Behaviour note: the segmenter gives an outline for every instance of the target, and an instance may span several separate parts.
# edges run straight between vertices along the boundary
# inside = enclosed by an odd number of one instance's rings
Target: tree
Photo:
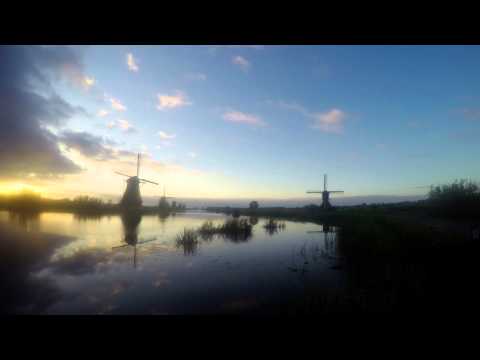
[[[478,185],[473,182],[465,180],[460,180],[450,184],[440,186],[432,187],[429,193],[429,201],[431,208],[436,214],[451,217],[478,217],[480,209],[480,190]]]
[[[257,201],[251,201],[249,205],[249,207],[251,210],[255,210],[259,208],[259,205]]]

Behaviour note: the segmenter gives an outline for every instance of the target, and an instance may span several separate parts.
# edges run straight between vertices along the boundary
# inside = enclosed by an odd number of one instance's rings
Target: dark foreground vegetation
[[[301,259],[298,266],[290,269],[303,279],[303,293],[288,299],[280,298],[275,303],[261,304],[248,312],[255,314],[278,314],[295,316],[316,314],[362,312],[392,312],[408,314],[480,315],[478,308],[480,297],[477,290],[477,258],[480,252],[480,196],[477,184],[465,181],[458,181],[453,184],[431,188],[428,200],[410,203],[366,205],[338,208],[332,211],[323,211],[320,207],[313,205],[302,208],[210,209],[230,213],[234,211],[243,215],[315,222],[326,225],[332,225],[336,229],[334,250],[335,255],[331,257],[332,269],[343,272],[347,279],[348,285],[346,289],[336,290],[322,288],[308,279],[315,263],[325,255],[323,250],[305,244],[296,255]]]

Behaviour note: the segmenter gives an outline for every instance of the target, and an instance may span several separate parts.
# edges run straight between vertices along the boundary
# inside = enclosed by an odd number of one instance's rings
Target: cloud
[[[245,58],[241,56],[234,56],[232,59],[232,63],[240,67],[243,71],[247,71],[250,67],[251,65],[249,61]]]
[[[97,112],[97,116],[102,117],[104,117],[108,115],[109,113],[109,111],[102,109],[101,109]]]
[[[82,81],[85,88],[87,89],[93,86],[96,82],[96,81],[93,77],[89,77],[85,76]]]
[[[83,108],[71,105],[58,95],[53,88],[53,82],[64,78],[73,83],[76,79],[84,79],[83,66],[80,58],[73,48],[68,47],[12,46],[0,46],[0,57],[2,61],[0,68],[0,106],[2,110],[0,126],[0,177],[17,178],[22,178],[31,173],[36,173],[39,177],[46,176],[74,173],[81,170],[76,164],[63,154],[57,143],[59,138],[51,130],[65,125],[69,119],[75,116],[89,116]]]
[[[189,151],[188,156],[193,159],[197,157],[198,156],[197,153],[193,152],[190,152]]]
[[[464,116],[469,120],[480,120],[480,109],[476,108],[465,108],[461,110]]]
[[[103,249],[81,249],[70,255],[67,256],[63,255],[56,257],[54,261],[52,261],[49,267],[50,270],[57,274],[78,276],[99,271],[105,270],[108,263],[112,257],[112,253]]]
[[[161,139],[166,140],[173,139],[177,136],[174,134],[168,134],[162,131],[159,131],[158,134]]]
[[[207,80],[207,75],[206,75],[202,73],[189,73],[185,75],[185,78],[188,80],[196,80],[203,81]]]
[[[296,103],[292,103],[281,101],[277,101],[267,100],[266,103],[271,105],[275,105],[281,108],[289,110],[298,112],[305,116],[310,117],[313,115],[304,107]]]
[[[320,130],[324,132],[335,133],[339,134],[343,132],[344,126],[344,122],[347,116],[345,112],[339,109],[334,108],[328,111],[319,113],[310,112],[309,110],[302,106],[296,103],[292,103],[281,101],[277,101],[267,100],[266,103],[275,105],[281,108],[297,112],[308,118],[312,118],[314,122],[312,128]]]
[[[223,114],[223,118],[227,121],[237,123],[242,123],[251,125],[256,126],[266,126],[266,122],[265,122],[258,116],[251,114],[244,113],[239,111],[231,110],[233,111],[228,111]]]
[[[135,131],[135,129],[127,120],[119,119],[121,120],[117,120],[117,124],[119,128],[126,132],[130,132]]]
[[[232,63],[239,66],[243,71],[247,71],[250,67],[250,63],[248,60],[241,56],[237,55],[232,58]]]
[[[105,95],[106,100],[110,102],[112,109],[116,110],[117,111],[126,111],[127,109],[119,100],[107,95]]]
[[[119,119],[119,120],[107,122],[107,126],[109,129],[118,128],[123,131],[127,133],[131,133],[136,132],[136,128],[127,120],[123,119]]]
[[[171,109],[184,106],[191,105],[191,103],[187,100],[187,96],[183,92],[176,90],[173,95],[163,94],[157,94],[158,98],[158,100],[157,109],[160,110]]]
[[[346,115],[343,111],[335,108],[326,112],[313,114],[314,121],[313,128],[318,129],[324,132],[341,134],[343,132],[344,122]]]
[[[155,148],[157,149],[161,149],[165,147],[169,147],[173,145],[172,144],[170,141],[162,141],[161,140],[160,145],[156,145]]]
[[[86,157],[95,158],[99,160],[104,160],[115,159],[118,153],[108,146],[114,144],[101,137],[85,132],[78,132],[66,130],[59,134],[59,142],[65,145],[68,150],[74,149]]]
[[[134,58],[132,53],[128,53],[127,56],[127,65],[130,71],[136,72],[140,71],[139,70],[138,64],[137,66],[135,58]]]

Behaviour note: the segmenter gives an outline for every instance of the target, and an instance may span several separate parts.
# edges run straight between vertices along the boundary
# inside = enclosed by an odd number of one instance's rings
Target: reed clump
[[[197,249],[199,243],[198,239],[198,235],[196,231],[192,229],[189,229],[185,228],[182,233],[178,234],[176,237],[175,241],[177,248],[183,248],[185,254],[193,254]]]
[[[245,240],[252,236],[252,231],[253,225],[246,219],[233,218],[233,219],[226,220],[223,224],[216,225],[210,221],[206,221],[201,227],[196,230],[196,233],[201,236],[203,240],[208,240],[212,239],[214,235],[218,235],[235,241],[240,240]]]
[[[265,222],[264,228],[269,229],[283,229],[286,227],[285,222],[280,221],[276,220],[273,218],[269,218],[266,223]]]

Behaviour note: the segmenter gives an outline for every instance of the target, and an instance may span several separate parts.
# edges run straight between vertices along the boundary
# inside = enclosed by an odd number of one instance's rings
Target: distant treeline
[[[186,205],[181,203],[177,203],[176,201],[172,201],[170,204],[167,200],[166,197],[162,196],[159,201],[158,207],[160,212],[178,212],[185,211],[186,209]]]
[[[40,195],[32,192],[24,192],[16,195],[0,195],[0,209],[13,211],[26,212],[55,211],[59,211],[72,212],[82,214],[114,214],[120,212],[121,208],[118,204],[111,201],[105,201],[99,198],[88,196],[78,196],[72,199],[50,199],[41,197]],[[176,212],[185,211],[185,204],[176,204],[175,201],[172,205],[168,204],[168,207],[152,206],[146,206],[142,207],[142,211],[147,213],[164,212]]]
[[[419,215],[427,215],[452,219],[469,219],[476,220],[480,219],[480,187],[474,182],[466,180],[457,180],[451,184],[435,186],[430,189],[427,200],[409,201],[394,203],[363,204],[352,206],[336,206],[329,210],[325,210],[319,205],[313,204],[302,207],[291,208],[283,207],[262,207],[255,201],[255,207],[251,204],[248,208],[228,207],[208,207],[206,211],[224,213],[234,215],[274,217],[297,219],[319,219],[334,218],[350,215],[354,216],[361,215],[387,215],[404,214],[412,216]]]
[[[23,211],[67,211],[90,212],[107,212],[109,211],[114,212],[119,209],[118,204],[114,204],[110,201],[106,202],[98,198],[86,196],[78,196],[73,199],[52,199],[44,198],[35,193],[28,192],[24,192],[16,195],[0,196],[0,208],[8,210]]]

